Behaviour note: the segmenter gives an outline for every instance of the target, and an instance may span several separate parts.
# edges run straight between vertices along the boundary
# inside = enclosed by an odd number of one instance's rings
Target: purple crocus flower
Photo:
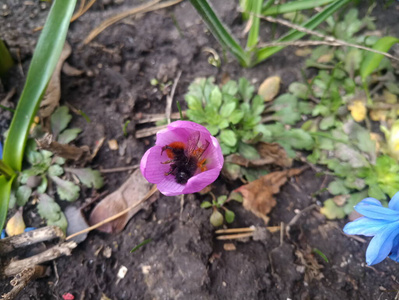
[[[206,128],[196,123],[188,121],[177,121],[168,125],[166,129],[158,131],[155,146],[149,149],[144,155],[141,161],[140,168],[143,175],[149,182],[156,184],[160,192],[167,196],[173,196],[198,192],[216,180],[223,166],[224,158],[219,144],[216,138],[212,136]]]
[[[388,208],[382,206],[381,202],[373,198],[366,198],[360,202],[355,207],[356,211],[363,215],[363,216],[350,223],[346,224],[343,230],[346,234],[357,235],[373,236],[366,251],[366,261],[368,265],[373,265],[381,262],[388,256],[393,260],[399,262],[399,192],[393,196],[389,203]]]

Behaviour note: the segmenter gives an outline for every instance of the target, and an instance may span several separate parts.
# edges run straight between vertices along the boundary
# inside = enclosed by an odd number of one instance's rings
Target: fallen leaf
[[[308,55],[312,54],[313,50],[311,48],[307,47],[303,48],[300,48],[295,51],[295,55],[301,57],[310,56]]]
[[[387,118],[387,116],[389,112],[386,110],[376,109],[374,109],[370,111],[370,118],[374,121],[380,121],[385,122]]]
[[[343,206],[347,201],[349,199],[350,195],[337,195],[338,196],[334,196],[332,199],[336,205],[341,206]]]
[[[68,225],[66,231],[66,235],[69,236],[75,233],[79,232],[88,228],[89,226],[87,222],[82,214],[81,210],[73,206],[68,206],[64,211],[65,215]],[[77,243],[79,243],[85,240],[88,234],[89,233],[83,233],[72,238],[71,240]]]
[[[283,167],[291,167],[292,165],[292,159],[288,157],[287,153],[283,147],[282,147],[277,143],[276,143],[259,142],[257,145],[257,149],[260,155],[263,159],[273,159],[273,164]]]
[[[62,67],[62,71],[65,75],[70,76],[79,76],[83,74],[85,72],[82,70],[80,70],[70,65],[66,62],[65,62]]]
[[[96,224],[118,213],[140,201],[150,190],[152,186],[142,175],[139,169],[134,172],[120,188],[106,197],[95,207],[90,216],[89,224],[92,225]],[[133,216],[139,211],[149,205],[157,199],[157,194],[154,194],[149,200],[133,209],[121,217],[98,228],[98,230],[109,233],[118,233],[122,231],[129,220]]]
[[[236,249],[235,245],[232,243],[225,243],[223,246],[224,250],[227,251],[235,251]]]
[[[113,150],[118,150],[118,144],[116,140],[114,139],[110,140],[109,139],[108,144],[110,149]]]
[[[384,89],[383,92],[383,96],[385,100],[384,102],[390,104],[396,104],[398,99],[397,95],[396,95],[392,93],[386,89]]]
[[[333,58],[334,56],[334,52],[331,52],[320,56],[317,60],[318,63],[326,63],[330,62]]]
[[[279,93],[281,78],[278,76],[271,76],[273,77],[269,77],[265,80],[263,82],[260,86],[258,90],[258,93],[264,100],[266,102],[273,100],[278,93]]]
[[[40,109],[39,113],[42,118],[50,116],[57,106],[58,106],[61,94],[61,90],[60,73],[65,60],[68,58],[71,53],[71,47],[66,41],[65,43],[59,59],[49,82],[45,93],[43,99],[40,104]]]
[[[18,210],[10,219],[7,223],[5,230],[8,236],[12,236],[21,234],[24,232],[25,228],[26,227],[23,219],[22,210]]]
[[[288,178],[294,176],[298,175],[303,172],[304,168],[298,168],[281,171],[273,172],[263,176],[258,179],[247,184],[242,186],[234,191],[239,192],[243,195],[243,204],[244,208],[252,212],[257,216],[261,218],[267,223],[269,219],[267,215],[271,210],[277,203],[273,195],[278,193],[280,191],[280,187],[285,184]]]
[[[356,122],[360,122],[364,120],[366,116],[367,110],[365,105],[363,101],[359,100],[357,100],[353,101],[353,104],[349,105],[348,108],[351,112],[351,114],[353,118]]]

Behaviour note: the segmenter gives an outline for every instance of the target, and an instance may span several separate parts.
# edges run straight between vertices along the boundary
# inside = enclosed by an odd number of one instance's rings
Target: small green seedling
[[[229,224],[233,222],[235,218],[234,212],[226,208],[225,206],[229,201],[233,200],[242,203],[242,198],[241,194],[233,192],[229,198],[225,195],[219,196],[217,199],[212,195],[214,199],[212,202],[207,201],[201,202],[201,208],[212,208],[212,213],[210,217],[210,222],[214,227],[218,227],[224,224],[224,220]],[[224,217],[223,215],[220,211],[224,211]]]

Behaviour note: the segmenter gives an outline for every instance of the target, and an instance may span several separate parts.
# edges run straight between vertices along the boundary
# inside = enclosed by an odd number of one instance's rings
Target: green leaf
[[[72,116],[73,115],[69,114],[69,110],[68,107],[64,106],[60,106],[55,110],[51,116],[51,127],[53,135],[56,137],[67,127],[72,118]]]
[[[373,198],[383,200],[381,199],[386,199],[386,195],[385,194],[382,190],[378,185],[370,185],[369,188],[368,192],[368,196]]]
[[[219,127],[216,125],[206,125],[206,127],[213,136],[217,135],[219,131]]]
[[[43,194],[46,192],[48,186],[48,182],[47,177],[43,175],[42,178],[42,180],[40,184],[37,188],[36,190],[38,192],[36,193]]]
[[[235,217],[235,216],[234,212],[231,211],[227,209],[225,209],[225,216],[226,222],[230,224],[231,223],[234,221]]]
[[[9,69],[14,65],[14,62],[11,55],[3,41],[3,40],[0,39],[0,76],[4,76]]]
[[[360,74],[363,80],[368,76],[375,70],[377,69],[380,63],[384,56],[382,54],[378,54],[373,52],[367,52],[361,64],[360,69]],[[399,39],[394,37],[387,36],[378,40],[372,48],[379,51],[383,52],[387,52],[394,44],[399,43]]]
[[[236,107],[236,103],[234,102],[229,102],[231,103],[227,103],[223,104],[220,110],[220,114],[223,118],[227,118],[231,116]]]
[[[1,177],[0,175],[0,230],[4,229],[4,224],[6,219],[11,191],[11,189],[13,182],[16,177],[16,175],[14,175],[11,179],[7,179],[3,174]]]
[[[51,166],[50,166],[48,170],[49,177],[50,176],[61,176],[64,172],[63,168],[59,165],[55,164]]]
[[[221,195],[223,196],[219,196],[217,199],[217,203],[219,206],[223,206],[227,199],[227,196],[225,195]]]
[[[222,94],[219,88],[220,87],[215,86],[211,93],[210,98],[210,104],[216,108],[217,108],[218,110],[222,103]]]
[[[329,199],[324,202],[324,206],[321,209],[321,213],[325,215],[328,219],[341,219],[345,217],[344,207],[338,207],[332,199]]]
[[[18,188],[15,195],[16,197],[16,202],[18,206],[24,206],[28,201],[32,193],[32,189],[29,187],[25,185],[22,185],[18,187]]]
[[[232,191],[234,192],[231,192],[229,196],[229,200],[238,201],[236,202],[242,203],[243,201],[243,197],[241,193],[236,192]]]
[[[232,147],[236,146],[237,142],[237,138],[235,133],[231,130],[226,130],[226,129],[222,131],[221,132],[219,136],[219,137],[221,141],[222,142],[228,146]]]
[[[243,156],[244,158],[252,160],[261,158],[257,150],[252,146],[248,144],[241,142],[239,142],[238,146],[238,150],[239,154]]]
[[[60,199],[72,202],[78,199],[80,190],[79,186],[78,186],[71,182],[67,181],[55,176],[51,176],[53,177],[49,177],[56,183],[57,192],[60,198]]]
[[[203,110],[202,103],[201,99],[195,96],[190,94],[186,94],[184,98],[187,103],[189,109],[194,110],[202,111]]]
[[[239,79],[238,87],[238,91],[242,98],[244,102],[248,102],[252,97],[253,94],[255,90],[255,87],[252,85],[250,83],[247,79],[242,77],[242,78]]]
[[[67,129],[62,132],[58,137],[58,142],[62,144],[67,144],[74,140],[75,140],[78,135],[82,130],[79,128],[74,128],[70,129]]]
[[[237,124],[242,120],[244,116],[244,112],[240,110],[237,110],[233,111],[229,117],[229,121],[233,124]]]
[[[68,224],[65,216],[61,210],[60,206],[55,202],[53,198],[52,198],[46,194],[41,194],[39,197],[39,202],[37,206],[38,211],[39,215],[47,221],[47,225],[52,226],[57,226],[61,228],[64,232],[66,232],[67,226]]]
[[[41,33],[35,49],[27,76],[25,85],[23,90],[10,126],[9,133],[4,145],[4,162],[13,169],[17,171],[21,171],[24,150],[29,133],[30,127],[35,116],[41,99],[43,95],[60,56],[65,40],[70,21],[77,0],[63,1],[65,0],[54,0],[44,27]]]
[[[217,210],[215,208],[211,215],[210,219],[210,223],[215,227],[218,227],[222,225],[224,220],[223,215]]]
[[[292,125],[296,124],[300,119],[301,121],[301,115],[298,109],[298,101],[296,97],[294,95],[290,94],[283,94],[273,101],[273,109],[276,111],[274,115],[277,116],[280,121],[281,122],[285,124]]]
[[[291,130],[287,132],[283,135],[285,139],[289,140],[291,146],[296,149],[305,150],[309,150],[313,149],[314,141],[311,135],[307,132],[301,129],[291,129]]]
[[[197,11],[212,33],[221,44],[225,48],[229,50],[243,66],[249,66],[249,57],[242,48],[239,43],[232,35],[223,24],[210,5],[207,0],[190,0],[191,3]]]
[[[238,91],[238,87],[236,81],[230,80],[225,84],[223,85],[222,89],[222,93],[225,94],[229,95],[234,97],[237,93]],[[225,102],[226,100],[227,99],[231,99],[227,97],[224,97]]]
[[[327,130],[332,127],[334,126],[335,122],[335,116],[331,115],[330,116],[324,117],[321,121],[319,125],[321,130]]]
[[[292,1],[277,5],[271,7],[266,9],[263,5],[262,10],[262,14],[265,15],[273,15],[299,11],[313,8],[322,6],[326,4],[328,4],[336,0],[298,0],[296,1]]]
[[[83,168],[79,169],[75,168],[66,168],[65,170],[74,174],[78,177],[81,182],[81,183],[90,188],[100,189],[103,185],[103,178],[101,174],[98,170],[93,170],[90,168]]]
[[[251,10],[252,16],[251,14],[252,21],[250,30],[247,42],[247,44],[246,49],[250,50],[256,46],[258,42],[259,36],[259,30],[260,20],[259,15],[261,14],[262,4],[263,0],[252,0],[251,3]]]
[[[310,92],[308,87],[306,84],[298,82],[293,82],[289,87],[288,89],[290,93],[291,93],[295,96],[302,99],[308,99]]]
[[[352,48],[347,54],[345,57],[345,60],[344,67],[347,73],[352,75],[352,77],[359,68],[362,61],[362,53],[359,49],[355,48]]]
[[[203,201],[200,206],[202,208],[206,208],[204,209],[212,207],[212,204],[208,201]]]
[[[329,184],[328,186],[328,190],[331,194],[336,195],[342,195],[349,194],[349,190],[345,187],[345,185],[343,181],[337,179]]]

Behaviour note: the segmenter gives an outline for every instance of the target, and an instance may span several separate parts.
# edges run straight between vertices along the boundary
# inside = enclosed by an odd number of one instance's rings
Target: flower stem
[[[8,179],[14,176],[15,174],[14,170],[6,164],[1,160],[0,161],[0,174],[3,174]]]

